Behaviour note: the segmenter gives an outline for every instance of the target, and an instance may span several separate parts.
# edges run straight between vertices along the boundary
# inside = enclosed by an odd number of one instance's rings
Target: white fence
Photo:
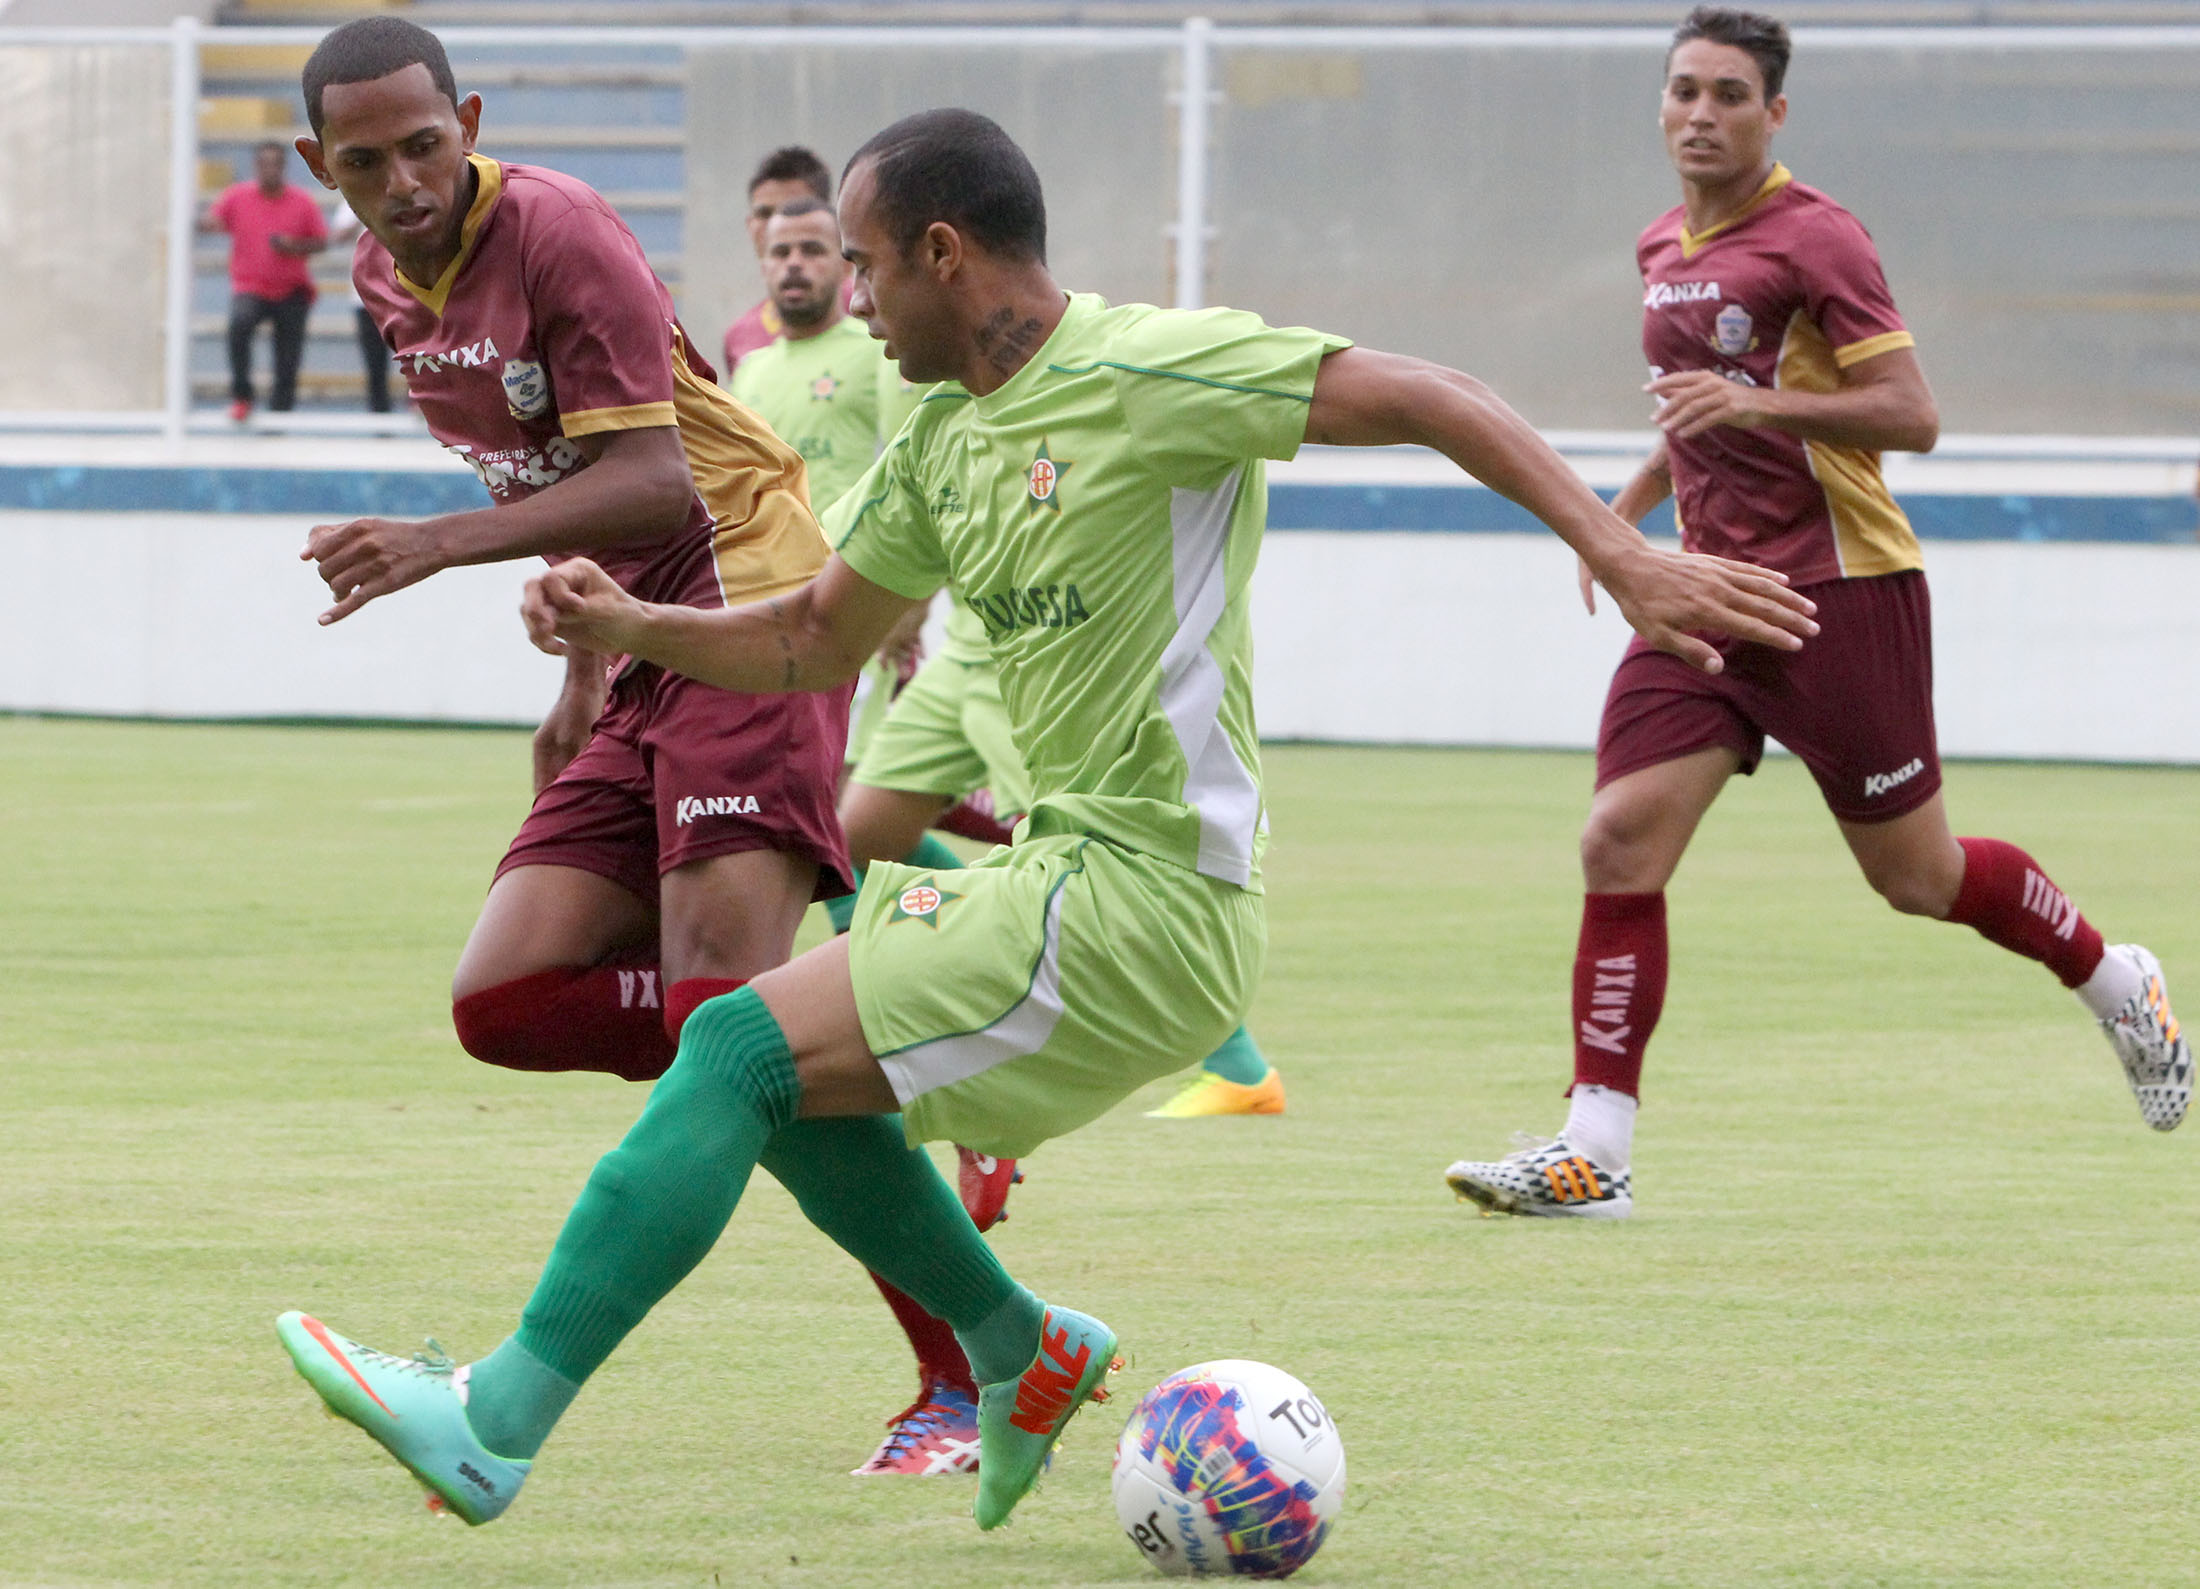
[[[804,140],[836,159],[892,116],[945,100],[989,111],[1031,148],[1052,195],[1056,257],[1064,281],[1126,299],[1229,302],[1474,369],[1542,425],[1638,425],[1632,238],[1674,195],[1651,121],[1665,32],[1646,28],[1294,28],[1190,23],[1170,27],[446,28],[455,63],[489,87],[488,147],[553,164],[662,156],[632,211],[703,342],[757,294],[738,219],[746,170],[772,144]],[[1828,188],[1873,226],[1953,430],[2190,435],[2200,419],[2200,209],[2188,199],[2200,138],[2200,27],[1800,28],[1781,151],[1803,179]],[[12,29],[0,36],[0,121],[12,153],[0,198],[0,286],[19,302],[73,303],[83,283],[43,278],[114,255],[163,287],[158,314],[116,307],[27,324],[0,355],[0,428],[213,429],[226,421],[191,407],[193,361],[211,357],[212,265],[190,247],[204,152],[299,131],[294,64],[237,87],[238,56],[311,46],[314,28],[203,28],[185,19],[170,29]],[[83,413],[53,372],[116,366],[122,344],[157,357],[159,399]],[[56,105],[102,91],[113,96],[111,148],[59,127]],[[67,143],[105,171],[71,183],[68,209],[35,176]],[[42,236],[80,237],[103,204],[117,211],[113,234],[70,252],[27,247]],[[588,112],[589,84],[622,69],[644,97]],[[120,190],[164,172],[165,207]],[[164,241],[139,236],[164,207]],[[134,59],[103,76],[85,61]]]

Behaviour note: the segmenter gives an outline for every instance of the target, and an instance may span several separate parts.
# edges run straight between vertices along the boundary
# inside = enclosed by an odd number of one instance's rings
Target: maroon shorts
[[[1616,671],[1604,707],[1597,748],[1597,788],[1647,767],[1713,747],[1729,747],[1741,757],[1741,772],[1754,772],[1768,735],[1804,761],[1836,818],[1863,823],[1891,820],[1923,805],[1941,786],[1932,703],[1932,663],[1929,598],[1922,570],[1833,581],[1800,587],[1816,604],[1820,633],[1796,653],[1743,642],[1718,642],[1726,670],[1712,676],[1634,639]]]
[[[754,850],[772,850],[813,860],[820,867],[815,898],[827,899],[853,891],[849,860],[834,801],[847,732],[849,690],[771,695],[739,695],[637,663],[618,680],[585,748],[540,795],[496,872],[532,865],[567,865],[607,878],[656,907],[661,875],[690,862]]]

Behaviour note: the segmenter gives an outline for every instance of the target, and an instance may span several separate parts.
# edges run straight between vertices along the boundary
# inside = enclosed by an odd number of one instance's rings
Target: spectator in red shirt
[[[321,210],[308,190],[285,182],[288,149],[272,139],[255,147],[255,180],[229,186],[198,221],[200,231],[227,231],[232,239],[230,266],[232,297],[228,342],[232,379],[231,417],[241,422],[249,416],[255,401],[250,369],[252,340],[262,320],[274,323],[274,375],[268,408],[279,413],[292,409],[308,317],[316,293],[306,260],[327,245],[327,229]]]

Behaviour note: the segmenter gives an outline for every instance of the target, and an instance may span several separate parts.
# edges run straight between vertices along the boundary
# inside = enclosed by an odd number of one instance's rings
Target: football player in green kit
[[[910,606],[952,582],[983,619],[1034,798],[1014,845],[946,878],[878,864],[848,932],[696,1011],[644,1114],[584,1187],[513,1336],[481,1361],[390,1357],[290,1312],[278,1332],[315,1389],[471,1522],[499,1515],[578,1388],[717,1241],[756,1164],[783,1180],[813,1223],[955,1327],[981,1384],[978,1525],[1005,1522],[1077,1408],[1101,1389],[1117,1340],[1101,1320],[1037,1298],[1008,1276],[917,1143],[945,1137],[1011,1157],[1089,1121],[1150,1081],[1196,1062],[1241,1022],[1265,960],[1264,816],[1250,684],[1248,592],[1265,516],[1264,459],[1291,457],[1304,442],[1429,445],[1535,513],[1579,553],[1639,633],[1703,667],[1720,665],[1706,632],[1795,649],[1816,626],[1777,574],[1654,548],[1608,511],[1530,427],[1469,376],[1229,310],[1166,311],[1064,293],[1047,271],[1041,186],[1027,159],[998,126],[968,111],[934,110],[899,121],[857,151],[843,186],[840,221],[862,315],[910,380],[942,383],[826,524],[838,552],[802,591],[730,612],[637,603],[583,560],[531,582],[522,610],[538,645],[633,653],[726,688],[793,690],[851,677]]]

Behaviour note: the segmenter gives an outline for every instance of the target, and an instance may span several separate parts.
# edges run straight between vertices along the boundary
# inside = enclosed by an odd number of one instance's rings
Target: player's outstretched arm
[[[808,584],[784,595],[730,609],[704,609],[646,603],[631,596],[593,563],[580,557],[560,564],[529,582],[520,609],[531,639],[542,650],[560,656],[575,648],[603,654],[629,654],[718,688],[755,694],[826,689],[853,679],[915,602],[864,579],[835,554]]]
[[[313,528],[300,557],[315,562],[336,603],[318,619],[324,625],[338,621],[375,598],[409,586],[445,568],[657,540],[678,532],[689,514],[695,489],[677,427],[658,426],[586,435],[572,440],[590,465],[517,502],[415,521],[370,518]]]
[[[1774,572],[1729,560],[1658,550],[1609,509],[1539,435],[1482,383],[1463,373],[1417,359],[1350,347],[1326,357],[1318,374],[1306,434],[1308,442],[1342,445],[1420,444],[1443,453],[1474,477],[1527,509],[1569,544],[1618,603],[1624,617],[1649,643],[1714,673],[1724,664],[1702,631],[1794,650],[1815,630],[1814,606]]]
[[[1612,501],[1612,511],[1624,522],[1638,526],[1645,515],[1672,494],[1669,452],[1662,434],[1654,444],[1650,454]],[[1577,580],[1585,608],[1591,615],[1595,613],[1595,578],[1587,563],[1577,559]]]

